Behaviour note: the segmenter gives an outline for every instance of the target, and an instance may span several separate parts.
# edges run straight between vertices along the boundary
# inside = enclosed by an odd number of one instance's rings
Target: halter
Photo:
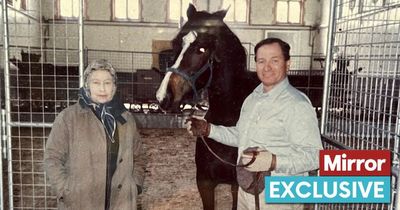
[[[189,83],[193,90],[194,94],[193,99],[195,100],[193,101],[198,101],[200,99],[199,94],[202,91],[206,89],[210,86],[212,79],[213,69],[212,64],[213,62],[211,58],[210,58],[207,63],[202,66],[199,71],[191,75],[188,74],[178,68],[170,68],[170,67],[166,69],[167,72],[171,72],[175,73],[179,75],[189,82]],[[210,69],[210,75],[206,84],[204,87],[198,90],[197,89],[195,85],[196,80],[205,72],[206,72],[207,69]]]

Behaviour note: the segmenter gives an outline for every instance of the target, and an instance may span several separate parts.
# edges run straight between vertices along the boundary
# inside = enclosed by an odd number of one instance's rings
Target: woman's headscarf
[[[111,77],[112,75],[113,82],[116,88],[117,80],[117,78],[116,71],[112,65],[111,64],[111,63],[104,59],[99,59],[101,60],[95,60],[90,63],[86,68],[83,74],[84,86],[85,90],[88,94],[89,97],[90,95],[89,86],[89,82],[88,80],[91,74],[95,71],[100,70],[104,70],[110,73]],[[115,94],[115,90],[114,89],[113,95]]]
[[[115,93],[116,91],[116,85],[117,79],[116,72],[112,65],[105,59],[95,60],[90,64],[86,68],[83,75],[84,81],[84,86],[80,88],[78,95],[79,99],[78,100],[80,105],[84,108],[89,108],[93,110],[97,117],[102,123],[105,129],[106,133],[112,142],[114,142],[114,137],[116,126],[116,121],[121,122],[119,123],[123,124],[127,121],[122,117],[122,113],[126,111],[126,109]],[[115,87],[113,94],[112,100],[106,103],[102,104],[96,103],[92,101],[89,87],[89,83],[88,79],[93,72],[98,70],[104,70],[110,73],[111,77],[112,76]]]

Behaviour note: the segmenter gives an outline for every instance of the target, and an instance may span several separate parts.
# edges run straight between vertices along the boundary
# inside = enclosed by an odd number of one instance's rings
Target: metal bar
[[[5,110],[0,106],[0,132],[0,151],[1,149],[0,158],[0,210],[4,210],[4,194],[3,189],[4,191],[3,176],[3,161],[6,160],[7,155],[6,150],[6,136],[5,117]],[[3,98],[1,91],[0,92],[0,105],[1,105]],[[5,86],[1,81],[0,83],[1,84],[0,89],[5,87]],[[3,23],[3,19],[1,19],[2,24]],[[1,16],[4,16],[3,12]],[[0,3],[3,4],[4,1]]]
[[[9,7],[7,8],[13,12],[18,12],[19,15],[24,16],[30,19],[31,20],[33,20],[37,22],[41,21],[38,19],[40,18],[34,17],[36,16],[31,15],[28,13],[21,12],[17,9],[13,7]],[[17,1],[16,3],[18,3]]]
[[[394,135],[395,137],[395,145],[397,146],[400,140],[399,138],[400,134],[400,119],[399,115],[400,111],[400,101],[398,101],[397,108],[397,114],[395,127],[395,131],[396,135]],[[395,201],[395,205],[394,203],[395,209],[397,209],[398,210],[400,206],[400,192],[399,194],[400,186],[400,178],[398,177],[397,176],[397,181],[396,192],[397,190]],[[399,69],[400,65],[400,55],[398,55],[398,59],[396,63],[396,69]],[[396,156],[396,161],[398,161],[398,156]],[[400,91],[399,93],[399,98],[400,96]],[[399,168],[396,169],[399,170]]]
[[[4,109],[1,109],[0,117],[1,133],[0,131],[1,136],[0,149],[1,150],[0,157],[0,210],[3,210],[4,202],[3,181],[3,159],[5,159],[7,155],[6,150],[6,135],[5,122],[4,124],[5,118],[5,113],[6,113]]]
[[[28,122],[18,122],[12,121],[14,122],[10,122],[10,126],[15,127],[21,127],[38,128],[51,128],[53,124],[54,123],[44,123],[40,122],[42,123]]]
[[[336,0],[332,0],[330,6],[328,34],[327,36],[328,43],[327,41],[326,60],[324,78],[324,84],[322,108],[321,125],[321,135],[325,134],[326,130],[325,131],[327,116],[326,117],[327,112],[328,100],[328,96],[330,89],[330,71],[332,56],[332,52],[334,41],[334,36],[333,32],[335,28],[335,20],[334,22],[336,11]]]
[[[6,159],[7,155],[7,146],[6,148],[7,143],[7,139],[6,126],[5,122],[6,118],[6,111],[5,109],[1,109],[0,124],[1,122],[1,142],[0,146],[2,155],[2,159]],[[2,185],[1,186],[2,188]]]
[[[83,19],[84,15],[84,0],[79,0],[80,7],[79,14],[79,18],[78,22],[79,26],[79,65],[79,74],[80,78],[79,81],[80,87],[82,87],[84,82],[83,80],[84,62],[84,23]]]
[[[336,141],[336,140],[324,135],[321,135],[321,139],[325,142],[333,146],[334,146],[339,149],[347,150],[351,150],[352,148],[338,141]]]
[[[12,170],[11,139],[11,126],[10,124],[11,120],[11,116],[10,87],[10,74],[9,69],[10,71],[9,62],[9,40],[8,17],[8,5],[3,0],[2,6],[3,34],[4,56],[4,69],[5,99],[6,117],[5,121],[6,127],[7,140],[8,160],[8,164],[7,168],[8,174],[9,205],[9,209],[13,209],[13,189],[12,185],[13,181],[12,174]]]

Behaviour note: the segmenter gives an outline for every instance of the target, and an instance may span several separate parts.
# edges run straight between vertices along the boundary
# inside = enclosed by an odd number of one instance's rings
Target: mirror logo
[[[298,176],[269,176],[265,177],[265,202],[268,203],[390,203],[390,197],[391,191],[390,186],[391,160],[390,156],[391,154],[389,150],[320,150],[320,169],[319,176],[308,177]]]

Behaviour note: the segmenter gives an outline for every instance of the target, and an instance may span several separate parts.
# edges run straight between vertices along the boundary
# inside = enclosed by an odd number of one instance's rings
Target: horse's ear
[[[230,7],[230,6],[225,10],[221,10],[214,13],[212,14],[215,16],[222,20],[223,20],[227,13]]]
[[[190,3],[188,8],[187,11],[187,15],[188,19],[192,19],[191,18],[197,11],[193,4]]]

